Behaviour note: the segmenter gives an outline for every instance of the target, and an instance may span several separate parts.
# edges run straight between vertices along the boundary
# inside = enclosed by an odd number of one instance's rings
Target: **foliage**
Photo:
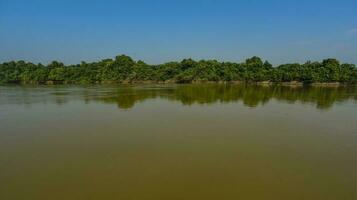
[[[50,82],[55,83],[90,83],[113,82],[133,82],[142,81],[169,82],[188,83],[198,81],[234,81],[257,82],[261,81],[280,82],[287,82],[296,81],[305,83],[328,82],[357,83],[357,68],[352,64],[341,64],[337,59],[326,59],[321,62],[307,62],[303,64],[294,63],[292,64],[285,64],[274,67],[267,61],[263,62],[263,60],[256,56],[248,59],[243,63],[220,62],[216,60],[203,60],[197,61],[190,59],[185,59],[180,62],[170,62],[158,65],[149,65],[142,61],[135,61],[127,55],[121,55],[111,59],[107,59],[91,63],[81,62],[80,64],[67,66],[60,62],[54,61],[46,66],[39,64],[35,64],[23,61],[11,61],[0,64],[0,83],[46,83]]]

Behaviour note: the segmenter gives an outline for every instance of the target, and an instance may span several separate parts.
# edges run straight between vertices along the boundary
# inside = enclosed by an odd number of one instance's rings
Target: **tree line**
[[[101,83],[144,82],[144,81],[185,83],[211,81],[225,81],[260,82],[264,81],[275,82],[290,82],[295,81],[308,84],[317,82],[324,83],[334,82],[347,83],[357,83],[357,69],[355,65],[346,63],[342,64],[337,59],[326,59],[321,62],[313,62],[309,61],[303,64],[296,63],[290,64],[285,64],[274,67],[268,61],[264,61],[260,58],[255,56],[246,60],[242,63],[224,62],[220,62],[216,60],[203,60],[197,61],[190,59],[185,59],[180,62],[172,62],[156,65],[150,65],[142,61],[134,61],[131,57],[124,55],[120,55],[112,59],[105,59],[98,62],[84,62],[74,65],[65,65],[59,61],[54,61],[46,65],[22,61],[15,61],[5,62],[0,64],[0,83],[36,83],[40,84],[53,83],[72,83],[76,84]]]

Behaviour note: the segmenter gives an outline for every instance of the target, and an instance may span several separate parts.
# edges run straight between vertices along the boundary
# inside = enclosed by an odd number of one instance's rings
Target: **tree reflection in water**
[[[39,103],[54,103],[62,105],[75,100],[84,101],[85,103],[96,102],[111,104],[115,104],[122,109],[128,109],[133,108],[136,104],[149,99],[157,99],[157,98],[180,102],[184,105],[190,105],[197,104],[199,105],[221,103],[242,102],[245,106],[253,108],[267,103],[272,100],[290,103],[306,103],[313,104],[319,109],[329,109],[337,102],[352,100],[357,101],[357,86],[341,87],[330,87],[274,86],[253,85],[235,84],[197,84],[175,85],[155,84],[157,85],[105,85],[83,86],[0,86],[0,105],[7,104],[20,104],[29,105]]]
[[[345,101],[351,99],[357,100],[357,92],[356,87],[301,87],[279,86],[240,85],[210,84],[192,84],[188,85],[163,86],[152,87],[154,86],[147,87],[143,86],[135,87],[121,87],[111,91],[101,96],[94,96],[90,99],[106,103],[116,103],[119,108],[128,109],[134,107],[136,103],[151,99],[160,98],[172,101],[180,101],[183,105],[224,103],[237,102],[241,101],[246,106],[253,108],[267,103],[273,99],[284,102],[290,103],[294,103],[298,102],[303,103],[310,103],[315,104],[318,109],[327,109],[332,107],[337,102]]]

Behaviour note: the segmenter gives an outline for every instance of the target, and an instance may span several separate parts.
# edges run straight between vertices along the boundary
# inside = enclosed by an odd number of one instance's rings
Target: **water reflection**
[[[155,99],[159,98],[171,101],[176,101],[180,102],[184,105],[201,104],[199,105],[207,104],[241,102],[246,106],[253,108],[267,103],[273,99],[283,102],[292,103],[307,103],[315,105],[319,109],[330,109],[335,103],[350,100],[357,100],[357,87],[301,87],[279,86],[242,85],[216,84],[192,84],[190,85],[142,85],[120,86],[89,86],[85,87],[71,86],[41,86],[37,87],[9,86],[4,86],[0,87],[0,105],[7,104],[24,104],[29,105],[37,103],[54,103],[61,105],[74,100],[80,100],[86,103],[93,102],[99,102],[109,104],[116,104],[118,108],[125,109],[133,108],[136,104],[149,99]]]

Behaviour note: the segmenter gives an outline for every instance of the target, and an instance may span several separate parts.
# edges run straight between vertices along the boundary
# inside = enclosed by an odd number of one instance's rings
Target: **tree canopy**
[[[0,83],[92,83],[115,82],[136,82],[145,81],[166,82],[187,83],[199,81],[233,81],[256,82],[262,81],[279,82],[287,82],[296,81],[304,83],[326,82],[357,83],[357,69],[355,65],[346,63],[342,64],[336,59],[326,59],[321,62],[313,62],[285,64],[274,67],[268,61],[264,61],[260,58],[255,56],[242,63],[224,62],[220,62],[216,60],[203,60],[197,61],[190,59],[185,59],[180,62],[172,62],[156,65],[149,65],[142,61],[135,61],[131,57],[124,55],[120,55],[112,59],[106,59],[96,62],[89,63],[85,62],[74,65],[66,65],[55,60],[47,65],[38,64],[22,61],[15,61],[5,62],[0,64]]]

